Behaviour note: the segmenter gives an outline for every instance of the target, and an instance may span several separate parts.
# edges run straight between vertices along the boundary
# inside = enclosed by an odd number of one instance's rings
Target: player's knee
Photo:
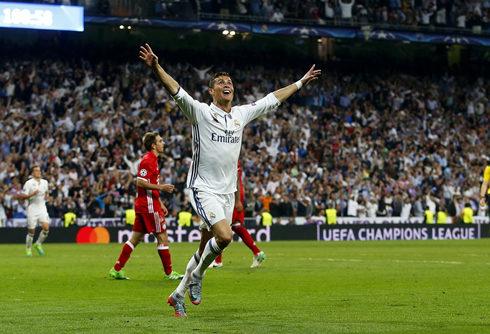
[[[216,237],[216,241],[219,247],[223,249],[225,248],[232,242],[233,234],[230,229],[230,232],[223,233],[223,234],[218,237]]]
[[[228,244],[232,242],[233,234],[233,233],[230,229],[229,233],[226,234],[224,239],[224,243],[225,242]]]

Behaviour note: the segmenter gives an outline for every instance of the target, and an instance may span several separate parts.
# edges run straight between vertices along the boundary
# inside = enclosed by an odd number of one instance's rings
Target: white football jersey
[[[28,200],[29,202],[27,212],[28,214],[37,212],[39,210],[46,210],[46,194],[49,190],[48,181],[44,179],[40,179],[40,181],[36,181],[34,178],[27,180],[24,185],[23,190],[23,194],[28,195],[32,193],[37,190],[39,190],[38,194],[29,198]]]
[[[271,93],[254,103],[246,105],[232,107],[231,112],[227,113],[212,103],[208,105],[195,100],[184,90],[180,87],[177,93],[173,97],[178,105],[192,125],[193,145],[192,149],[193,153],[192,160],[187,178],[187,187],[217,194],[230,194],[236,191],[238,160],[240,152],[244,126],[256,118],[278,107],[280,103],[273,93]]]

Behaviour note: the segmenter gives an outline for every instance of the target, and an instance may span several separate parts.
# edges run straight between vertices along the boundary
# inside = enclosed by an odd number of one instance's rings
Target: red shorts
[[[244,220],[245,210],[244,208],[239,214],[236,209],[237,208],[234,208],[232,220],[232,224],[239,222],[241,224],[243,224]]]
[[[156,213],[136,213],[135,221],[133,227],[133,231],[145,233],[161,233],[166,231],[165,217],[163,213],[154,212]]]

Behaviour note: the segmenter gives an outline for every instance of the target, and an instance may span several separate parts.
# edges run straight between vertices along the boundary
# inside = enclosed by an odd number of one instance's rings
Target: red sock
[[[234,225],[233,224],[232,229],[243,241],[252,251],[254,255],[259,254],[260,250],[255,244],[250,234],[246,228],[241,225]]]
[[[120,271],[125,265],[134,249],[134,245],[129,241],[127,241],[123,247],[120,255],[114,267],[116,271]]]
[[[157,249],[162,262],[163,267],[166,275],[168,275],[172,273],[172,267],[171,256],[169,250],[169,248],[167,244],[162,244],[164,245],[158,245]]]
[[[217,263],[221,263],[222,261],[222,253],[221,253],[216,257],[215,262]]]

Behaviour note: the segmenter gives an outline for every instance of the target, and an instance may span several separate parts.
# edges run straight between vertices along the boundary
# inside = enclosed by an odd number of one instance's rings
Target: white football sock
[[[40,245],[44,242],[48,235],[49,231],[50,230],[46,231],[42,230],[40,234],[39,235],[38,240],[35,242],[39,245]]]
[[[33,242],[34,234],[32,234],[28,233],[26,237],[26,251],[31,251],[32,244]]]
[[[214,237],[207,242],[199,263],[196,268],[193,272],[196,276],[204,277],[206,270],[209,266],[216,258],[223,251],[219,247]]]
[[[197,266],[200,260],[199,252],[199,248],[193,256],[192,256],[187,265],[185,274],[179,285],[176,290],[177,293],[181,296],[185,296],[186,291],[188,290],[189,280],[190,275],[192,272]]]

